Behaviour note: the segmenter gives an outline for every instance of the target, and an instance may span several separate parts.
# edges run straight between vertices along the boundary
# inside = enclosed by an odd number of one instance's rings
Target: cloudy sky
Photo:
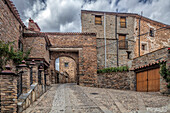
[[[147,17],[170,25],[170,0],[12,0],[16,6],[19,11],[21,18],[25,24],[26,25],[28,24],[28,20],[30,17],[36,21],[40,27],[42,31],[51,32],[80,32],[81,30],[80,17],[81,9],[87,10],[104,11],[115,12],[117,8],[120,12],[124,12],[135,13],[140,14],[142,10],[143,11],[143,15]]]

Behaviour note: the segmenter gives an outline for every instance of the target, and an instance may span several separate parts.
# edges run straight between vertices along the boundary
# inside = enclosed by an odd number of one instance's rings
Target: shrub
[[[97,70],[97,73],[105,73],[114,72],[118,72],[129,71],[129,70],[128,66],[122,66],[120,67],[114,67],[101,69]]]
[[[12,44],[14,44],[14,42],[6,42],[0,41],[0,69],[2,70],[4,66],[5,66],[7,62],[12,60],[15,64],[19,64],[23,61],[21,60],[25,60],[29,58],[28,57],[30,53],[31,49],[27,50],[29,51],[23,52],[19,50],[18,51],[14,51]]]
[[[160,72],[161,76],[164,78],[167,83],[168,83],[167,88],[170,88],[170,72],[166,67],[166,63],[164,62],[165,63],[161,63],[160,66],[161,67]]]

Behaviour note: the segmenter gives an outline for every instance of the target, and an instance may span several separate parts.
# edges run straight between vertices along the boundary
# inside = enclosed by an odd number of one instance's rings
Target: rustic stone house
[[[97,50],[98,68],[110,67],[114,67],[128,64],[129,66],[133,65],[131,63],[133,59],[139,56],[156,50],[161,48],[170,46],[170,26],[164,24],[133,13],[122,13],[108,12],[92,11],[82,10],[81,12],[81,16],[82,32],[93,32],[97,34]],[[140,36],[140,47],[139,44],[139,34]],[[139,22],[140,20],[140,24],[139,26]]]
[[[170,47],[170,26],[147,18],[139,15],[138,14],[128,13],[103,12],[97,11],[93,11],[81,10],[81,16],[82,32],[93,32],[97,34],[97,57],[98,69],[106,67],[114,67],[126,65],[130,66],[130,73],[124,74],[115,73],[105,74],[99,74],[97,78],[98,78],[98,87],[104,87],[120,89],[130,89],[140,91],[159,91],[163,92],[163,91],[167,90],[165,82],[159,73],[160,69],[159,63],[163,62],[167,62],[167,69],[169,66],[169,56],[168,47]],[[121,84],[116,82],[121,81]]]

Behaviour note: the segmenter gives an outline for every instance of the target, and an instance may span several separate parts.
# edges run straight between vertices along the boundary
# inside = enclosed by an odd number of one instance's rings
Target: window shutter
[[[102,20],[101,16],[95,16],[95,24],[101,25],[102,24]]]
[[[126,48],[126,35],[119,35],[119,48],[124,49]]]

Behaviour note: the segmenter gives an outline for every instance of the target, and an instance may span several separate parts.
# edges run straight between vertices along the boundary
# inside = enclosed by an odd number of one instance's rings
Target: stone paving
[[[158,93],[137,92],[133,91],[116,90],[112,89],[104,89],[100,88],[86,87],[78,86],[74,84],[56,84],[58,85],[53,85],[51,89],[49,90],[31,106],[24,111],[23,113],[170,113],[170,97],[164,96]]]

